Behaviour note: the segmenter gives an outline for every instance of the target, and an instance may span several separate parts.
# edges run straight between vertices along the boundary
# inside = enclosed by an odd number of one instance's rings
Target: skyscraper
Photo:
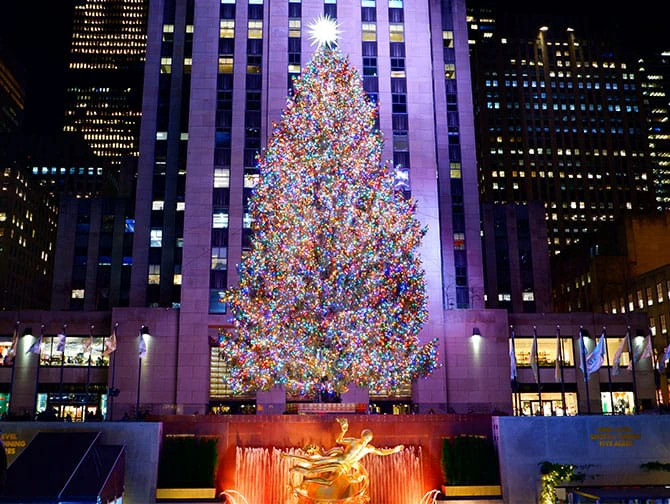
[[[141,107],[141,84],[146,45],[146,0],[81,0],[74,5],[73,31],[67,79],[64,131],[81,133],[96,154],[110,164],[115,171],[119,171],[124,155],[136,156]]]
[[[628,210],[643,211],[654,209],[653,173],[647,145],[647,128],[640,77],[634,64],[615,48],[596,40],[587,39],[570,26],[552,27],[532,24],[531,16],[526,22],[515,18],[513,27],[503,26],[491,10],[471,15],[470,26],[472,45],[475,107],[478,137],[479,188],[483,203],[544,201],[550,251],[556,253],[604,223],[612,221]]]
[[[23,118],[24,100],[25,90],[17,71],[17,67],[9,53],[0,45],[0,133],[16,132],[20,128]]]
[[[644,102],[647,111],[648,123],[648,143],[654,174],[657,208],[666,210],[670,210],[670,49],[639,60],[639,72],[641,73]]]
[[[150,6],[144,93],[130,305],[179,307],[184,372],[206,376],[206,370],[187,363],[187,348],[213,325],[226,323],[225,305],[219,301],[223,290],[237,282],[236,266],[250,241],[251,224],[247,203],[258,176],[256,156],[267,141],[273,121],[278,120],[293,78],[314,52],[307,35],[309,24],[322,13],[337,17],[342,33],[338,46],[359,70],[367,93],[379,104],[379,126],[386,140],[384,156],[398,167],[398,178],[417,201],[419,220],[428,227],[421,252],[427,280],[431,314],[425,337],[442,333],[443,309],[483,307],[483,279],[467,37],[463,2],[435,1],[408,6],[401,0],[286,0],[263,4],[263,0],[158,0]]]

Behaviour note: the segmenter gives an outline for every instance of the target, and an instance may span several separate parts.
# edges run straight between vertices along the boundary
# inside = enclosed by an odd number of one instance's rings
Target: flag
[[[88,335],[90,336],[84,340],[83,347],[83,353],[90,353],[92,348],[93,343],[93,339],[92,335]]]
[[[147,351],[147,347],[146,343],[144,339],[144,335],[140,333],[139,343],[138,348],[139,358],[142,359],[146,356]]]
[[[42,334],[40,334],[40,335],[36,341],[34,342],[26,353],[33,353],[39,355],[41,354]]]
[[[513,332],[512,337],[509,341],[509,346],[510,368],[510,379],[513,381],[517,379],[517,371],[516,358],[514,349]]]
[[[18,344],[18,331],[19,330],[15,329],[13,334],[12,343],[8,351],[7,355],[5,359],[7,365],[10,365],[13,361],[16,355]]]
[[[66,336],[63,331],[57,335],[57,346],[56,351],[63,353],[64,353],[65,349],[66,340]]]
[[[105,345],[105,349],[103,353],[103,356],[108,356],[112,354],[117,348],[116,328],[113,332],[107,340],[106,338]]]
[[[659,364],[659,369],[661,372],[665,369],[666,361],[670,359],[670,343],[664,350],[663,356],[661,358]]]
[[[560,331],[557,327],[556,342],[556,347],[555,370],[555,382],[562,382],[561,372],[563,361],[562,349],[560,335]]]
[[[645,340],[645,346],[641,355],[638,360],[640,360],[653,357],[652,356],[652,345],[651,336],[652,335],[648,334]]]
[[[620,374],[620,362],[622,354],[625,348],[627,340],[625,336],[621,341],[615,353],[613,358],[612,373],[615,377]]]
[[[587,356],[586,361],[586,365],[587,371],[589,375],[599,370],[602,365],[604,361],[605,343],[605,338],[602,334],[593,351]]]
[[[534,378],[536,383],[539,383],[538,355],[537,346],[537,332],[534,326],[533,333],[533,340],[531,348],[530,357],[530,365],[532,369]]]

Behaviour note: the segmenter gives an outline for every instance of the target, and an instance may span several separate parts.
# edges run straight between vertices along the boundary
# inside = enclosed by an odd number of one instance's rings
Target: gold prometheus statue
[[[368,429],[361,430],[361,438],[344,438],[349,426],[346,418],[337,418],[341,431],[336,440],[337,446],[327,451],[317,447],[309,447],[306,455],[284,453],[284,457],[296,460],[296,464],[291,467],[290,487],[300,504],[365,504],[369,502],[369,480],[367,472],[360,462],[367,454],[384,456],[402,451],[405,446],[399,445],[390,449],[379,449],[370,444],[374,434]]]

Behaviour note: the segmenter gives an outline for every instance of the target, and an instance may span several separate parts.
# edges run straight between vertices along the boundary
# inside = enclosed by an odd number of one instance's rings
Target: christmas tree
[[[338,49],[324,45],[318,49],[295,84],[285,110],[259,162],[260,178],[250,202],[254,233],[249,251],[242,256],[239,287],[229,290],[225,297],[234,319],[235,330],[223,333],[221,346],[231,368],[231,387],[238,392],[265,390],[280,384],[291,394],[341,393],[351,384],[377,391],[392,391],[430,373],[436,364],[435,342],[421,345],[417,336],[427,316],[424,275],[417,252],[424,231],[414,216],[414,202],[395,190],[394,169],[380,160],[384,141],[375,127],[376,107],[365,95],[358,74]]]

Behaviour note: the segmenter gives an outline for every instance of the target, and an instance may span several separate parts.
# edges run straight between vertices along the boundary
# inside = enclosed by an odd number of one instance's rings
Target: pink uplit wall
[[[192,434],[218,437],[220,458],[217,480],[217,492],[234,488],[235,452],[236,446],[277,448],[300,447],[313,443],[332,448],[339,429],[334,415],[312,416],[284,415],[260,416],[208,416],[194,415],[159,417],[155,419],[163,422],[165,435],[176,434]],[[422,446],[424,466],[424,483],[426,491],[437,488],[442,484],[440,462],[442,437],[464,434],[491,435],[491,417],[487,415],[407,415],[403,416],[385,415],[343,415],[349,419],[349,435],[358,437],[363,428],[370,428],[374,434],[373,444],[378,447],[401,445]]]

